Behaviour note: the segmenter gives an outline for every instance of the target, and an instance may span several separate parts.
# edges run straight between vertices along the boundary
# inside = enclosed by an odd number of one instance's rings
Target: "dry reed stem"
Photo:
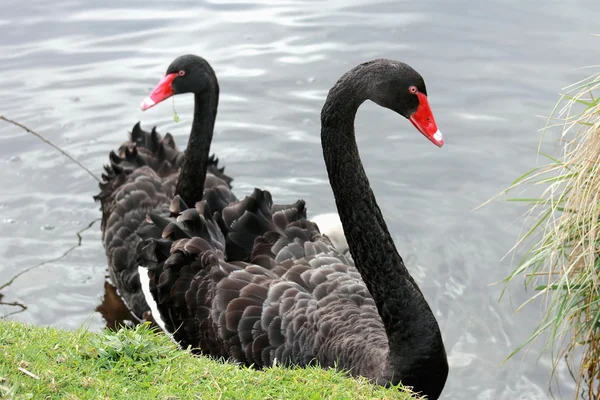
[[[13,120],[7,118],[0,114],[0,119],[19,127],[31,134],[35,136],[58,151],[66,157],[75,163],[92,177],[99,182],[102,182],[96,175],[87,168],[80,162],[73,157],[64,150],[47,139],[42,135],[36,132],[20,123]]]

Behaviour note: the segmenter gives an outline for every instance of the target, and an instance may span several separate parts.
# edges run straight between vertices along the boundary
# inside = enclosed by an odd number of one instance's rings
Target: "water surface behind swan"
[[[270,189],[279,203],[305,198],[311,215],[335,210],[319,143],[319,112],[328,89],[341,74],[357,63],[380,56],[407,61],[427,79],[430,101],[447,144],[440,150],[420,136],[405,119],[371,104],[363,105],[356,120],[358,142],[368,176],[401,254],[425,294],[441,325],[451,366],[443,399],[546,399],[550,363],[546,357],[536,363],[536,352],[500,365],[505,356],[528,336],[541,312],[534,306],[515,314],[508,298],[499,303],[500,285],[488,286],[507,275],[512,260],[501,260],[519,235],[520,223],[513,223],[525,209],[499,201],[477,212],[471,210],[534,165],[539,129],[556,99],[558,90],[588,74],[575,68],[597,63],[598,39],[591,36],[600,17],[596,1],[564,3],[501,1],[480,2],[463,0],[428,2],[345,0],[323,2],[291,0],[272,2],[255,0],[173,1],[108,1],[91,6],[82,0],[54,2],[7,0],[0,18],[0,57],[2,88],[0,112],[41,132],[99,175],[110,150],[118,147],[135,121],[173,133],[179,145],[184,147],[191,119],[192,96],[178,97],[175,104],[182,122],[173,123],[170,101],[142,114],[138,106],[175,56],[191,52],[205,56],[217,71],[222,93],[213,147],[234,180],[236,195],[248,194],[254,186]],[[100,215],[92,199],[98,184],[85,172],[33,136],[4,123],[0,129],[0,159],[3,165],[0,181],[0,286],[15,274],[41,262],[56,258],[77,242],[76,233]],[[31,270],[1,290],[1,302],[25,304],[27,310],[11,316],[14,320],[74,328],[88,321],[94,330],[106,323],[96,309],[104,293],[105,260],[98,225],[83,233],[82,245],[62,259]],[[519,305],[527,296],[516,284],[510,298]],[[572,391],[566,372],[560,372],[565,399]],[[0,305],[0,315],[21,310],[18,306]]]

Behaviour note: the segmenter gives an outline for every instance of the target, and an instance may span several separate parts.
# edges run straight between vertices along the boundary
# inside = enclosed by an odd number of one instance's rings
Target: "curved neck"
[[[438,324],[419,288],[410,275],[397,251],[372,191],[360,159],[354,132],[354,120],[358,107],[366,100],[375,97],[377,93],[370,93],[378,86],[373,84],[377,77],[368,75],[368,66],[361,66],[344,75],[330,91],[321,114],[322,125],[321,138],[325,162],[343,229],[355,264],[374,300],[385,327],[389,342],[388,369],[386,378],[392,383],[401,381],[406,385],[413,385],[416,391],[421,390],[432,398],[437,398],[445,383],[447,372],[447,360]]]
[[[199,94],[195,94],[195,100],[194,115],[191,132],[189,137],[184,160],[177,184],[176,192],[189,207],[194,207],[195,203],[202,199],[204,190],[204,184],[208,166],[210,148],[217,111],[219,94],[219,89],[218,84],[214,82],[215,87],[213,91],[209,90]]]

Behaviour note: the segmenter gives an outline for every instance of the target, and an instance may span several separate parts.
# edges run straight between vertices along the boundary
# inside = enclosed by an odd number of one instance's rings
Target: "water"
[[[255,186],[271,190],[279,203],[305,198],[311,214],[335,211],[319,145],[319,112],[328,89],[342,73],[358,63],[380,56],[407,61],[425,77],[433,110],[447,144],[441,149],[434,147],[401,118],[370,103],[360,109],[356,123],[358,141],[365,168],[398,248],[438,317],[452,367],[443,399],[546,399],[550,364],[549,358],[536,359],[539,345],[528,355],[499,364],[531,331],[542,312],[535,305],[516,314],[513,309],[527,297],[519,285],[513,285],[511,295],[498,303],[501,285],[489,285],[504,278],[512,266],[510,258],[501,260],[518,236],[523,208],[498,201],[476,212],[472,209],[507,186],[510,181],[535,165],[539,132],[561,88],[588,75],[577,68],[598,63],[597,23],[600,11],[596,1],[545,2],[491,1],[377,1],[359,0],[315,1],[143,1],[91,3],[80,0],[53,2],[7,0],[0,18],[0,113],[37,130],[99,175],[111,149],[116,149],[136,121],[173,133],[180,147],[185,145],[191,119],[192,96],[177,97],[175,105],[182,122],[174,124],[170,101],[142,114],[137,106],[159,80],[170,61],[182,53],[196,53],[208,59],[218,74],[222,92],[213,148],[235,180],[235,193],[241,197]],[[0,128],[0,257],[0,286],[18,272],[60,256],[78,241],[75,234],[100,215],[93,198],[98,185],[88,174],[35,137],[3,122]],[[72,329],[86,323],[98,330],[107,323],[96,310],[104,294],[105,261],[98,224],[83,233],[81,245],[62,259],[36,267],[0,290],[3,302],[24,305],[0,305],[0,315],[21,311],[8,318]],[[573,388],[570,378],[561,369],[562,397],[571,398]]]

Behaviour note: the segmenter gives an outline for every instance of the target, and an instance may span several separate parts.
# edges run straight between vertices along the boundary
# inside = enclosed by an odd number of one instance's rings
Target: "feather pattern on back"
[[[325,367],[333,367],[335,361],[340,368],[354,366],[353,374],[376,377],[385,376],[387,365],[387,337],[373,300],[351,260],[335,250],[328,238],[322,235],[315,224],[307,220],[304,202],[300,201],[292,205],[274,207],[269,192],[256,189],[252,195],[211,214],[206,199],[165,227],[161,239],[145,239],[139,246],[140,264],[148,266],[151,290],[167,329],[184,348],[190,346],[200,353],[214,357],[222,357],[259,368],[272,365],[276,359],[278,364],[306,366],[316,362]],[[211,190],[206,191],[205,198],[211,198]],[[240,260],[248,253],[249,261]],[[157,221],[157,228],[166,222]]]
[[[184,153],[178,150],[172,135],[168,133],[163,137],[153,128],[151,132],[144,131],[138,122],[133,128],[129,141],[122,144],[117,153],[110,152],[110,165],[105,165],[99,194],[93,198],[101,202],[103,240],[108,261],[109,276],[125,303],[135,316],[140,320],[149,309],[140,286],[136,260],[136,248],[141,238],[134,231],[148,227],[146,216],[150,212],[163,217],[170,217],[172,208],[177,215],[179,210],[173,200],[180,168],[184,159]],[[222,202],[233,202],[236,198],[230,190],[231,178],[224,174],[224,168],[218,168],[218,159],[211,155],[204,187],[218,188]],[[150,237],[160,237],[163,229],[151,223],[149,229],[153,232],[145,232]]]

